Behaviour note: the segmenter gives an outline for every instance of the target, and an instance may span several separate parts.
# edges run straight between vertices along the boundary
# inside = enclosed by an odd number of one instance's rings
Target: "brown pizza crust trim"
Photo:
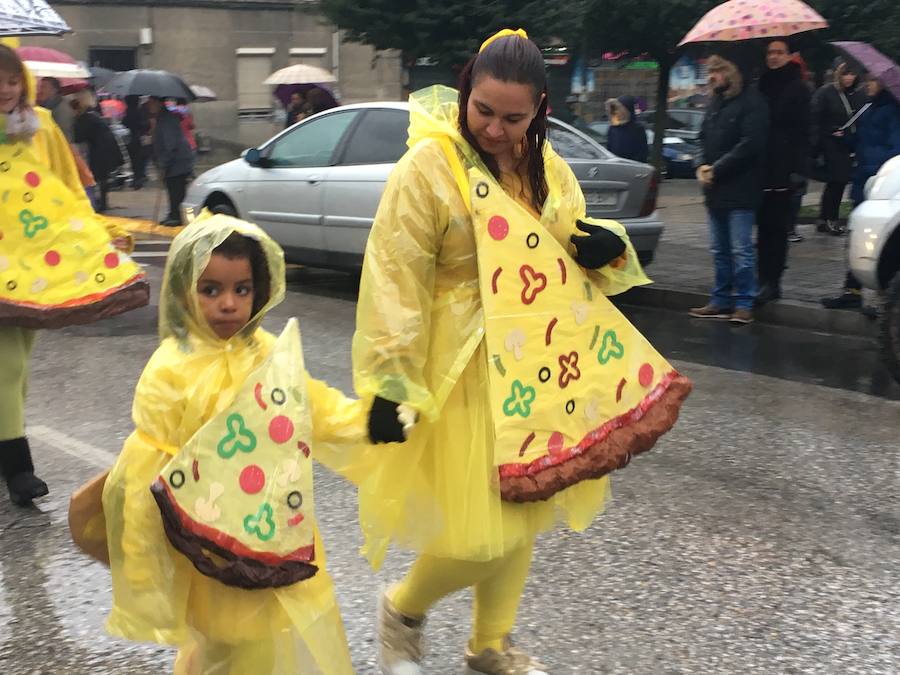
[[[83,305],[38,307],[4,301],[0,301],[0,325],[8,325],[31,329],[52,329],[75,325],[88,324],[147,305],[150,298],[150,286],[146,279],[142,277],[116,290],[99,300]]]
[[[173,547],[188,558],[199,572],[226,585],[251,590],[288,586],[312,577],[318,572],[318,566],[302,561],[284,561],[275,566],[243,556],[239,556],[190,531],[184,526],[177,506],[171,502],[168,491],[162,481],[158,480],[150,487],[161,513],[164,530]],[[210,553],[214,554],[219,560],[212,559]]]
[[[633,456],[650,450],[659,438],[673,427],[678,417],[681,406],[694,386],[688,378],[680,375],[673,379],[664,393],[643,415],[639,420],[624,427],[614,430],[603,440],[565,462],[530,475],[500,477],[500,492],[503,500],[513,502],[530,502],[546,500],[557,493],[582,481],[599,478],[627,465]]]

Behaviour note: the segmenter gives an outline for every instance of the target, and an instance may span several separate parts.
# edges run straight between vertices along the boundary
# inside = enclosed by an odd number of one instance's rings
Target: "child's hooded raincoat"
[[[221,413],[238,404],[250,378],[259,374],[276,340],[259,326],[265,314],[285,297],[283,251],[258,227],[226,216],[204,214],[175,238],[167,262],[161,297],[159,329],[161,342],[137,384],[132,414],[135,427],[107,480],[103,499],[113,583],[113,609],[107,625],[111,633],[130,639],[180,646],[176,673],[352,673],[352,668],[318,530],[313,527],[316,573],[305,580],[278,588],[243,590],[200,573],[188,558],[170,544],[150,486],[165,472],[167,476],[180,450],[197,446],[190,441]],[[212,253],[234,231],[258,241],[264,250],[272,282],[268,302],[240,332],[228,340],[218,338],[202,317],[195,287]],[[320,460],[331,444],[352,444],[365,438],[365,416],[360,404],[308,377],[304,385],[310,419],[297,428],[311,425],[313,456]],[[240,491],[223,476],[217,489],[236,492],[234,500],[260,490],[264,478],[256,466],[241,474]],[[258,389],[250,406],[271,407],[283,401],[286,393]],[[293,433],[293,426],[283,420],[273,423],[270,433],[282,443]],[[294,438],[285,451],[287,459],[309,453],[309,447]],[[213,491],[207,504],[191,501],[185,507],[218,511]],[[229,446],[243,463],[249,447]],[[195,463],[193,476],[190,480],[201,478]],[[233,454],[219,447],[222,458]]]
[[[549,194],[539,215],[523,193],[514,199],[496,181],[457,130],[457,91],[439,86],[414,94],[410,101],[410,148],[389,178],[367,245],[353,347],[355,387],[362,397],[377,396],[413,406],[422,416],[406,443],[386,447],[377,466],[359,488],[361,524],[370,561],[378,566],[391,539],[422,553],[450,559],[487,560],[503,556],[561,520],[578,531],[588,526],[608,498],[609,480],[596,470],[561,476],[555,464],[577,464],[588,448],[612,438],[609,433],[640,419],[662,397],[664,416],[648,436],[653,441],[672,424],[688,386],[604,298],[647,282],[623,227],[612,221],[593,221],[619,235],[627,244],[624,257],[598,270],[584,270],[574,263],[570,238],[586,211],[583,195],[572,170],[545,142],[544,165]],[[596,403],[565,395],[588,381],[605,389]],[[528,494],[532,469],[547,466],[555,478]],[[566,345],[584,337],[580,358]],[[521,479],[507,495],[502,483]],[[567,421],[578,418],[580,426],[565,428]],[[539,418],[531,434],[526,425]]]

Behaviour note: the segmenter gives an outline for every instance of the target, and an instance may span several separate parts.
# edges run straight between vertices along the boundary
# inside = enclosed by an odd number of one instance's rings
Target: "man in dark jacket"
[[[149,112],[155,119],[153,135],[153,148],[156,162],[161,175],[165,180],[170,206],[169,214],[162,224],[172,226],[181,226],[180,208],[185,196],[187,184],[194,167],[194,156],[182,130],[180,119],[173,113],[169,111],[160,99],[151,96],[148,103]]]
[[[768,43],[766,60],[767,70],[760,78],[759,89],[768,102],[770,117],[770,127],[767,146],[763,202],[757,215],[758,229],[758,274],[761,285],[756,304],[761,305],[781,297],[780,283],[786,265],[788,240],[794,191],[803,184],[807,167],[811,93],[803,78],[800,66],[791,60],[791,49],[785,40],[778,39]]]
[[[52,117],[70,143],[74,142],[74,125],[75,115],[71,106],[62,93],[61,82],[55,77],[44,77],[40,79],[37,91],[37,104],[51,111]]]
[[[709,84],[714,96],[704,120],[701,132],[701,154],[697,177],[703,186],[710,224],[712,249],[715,268],[715,284],[710,302],[703,307],[691,309],[691,315],[698,318],[730,319],[733,323],[744,324],[752,322],[754,301],[756,296],[755,263],[752,233],[756,210],[761,203],[766,142],[769,124],[768,111],[764,100],[755,90],[745,88],[742,74],[734,63],[718,56],[708,58]]]
[[[625,95],[617,99],[611,99],[606,103],[607,111],[610,121],[607,145],[608,149],[616,156],[646,163],[648,159],[648,147],[646,129],[636,118],[636,101],[633,97]]]
[[[108,209],[109,176],[125,162],[113,132],[107,124],[94,110],[95,101],[92,94],[86,89],[77,93],[71,104],[76,116],[74,126],[74,141],[86,147],[88,164],[96,181],[99,194],[97,205],[97,211],[104,214]]]

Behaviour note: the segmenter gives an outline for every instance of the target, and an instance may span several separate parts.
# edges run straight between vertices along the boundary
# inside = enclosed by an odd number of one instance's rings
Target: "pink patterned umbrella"
[[[807,31],[827,28],[828,24],[822,16],[800,0],[729,0],[709,11],[691,30],[679,44],[679,46],[689,43],[719,41],[735,41],[759,38],[783,37]]]

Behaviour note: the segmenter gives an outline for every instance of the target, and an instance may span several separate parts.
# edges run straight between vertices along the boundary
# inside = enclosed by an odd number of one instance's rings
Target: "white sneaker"
[[[424,655],[423,631],[426,619],[415,619],[402,615],[391,603],[385,591],[379,599],[377,619],[378,627],[378,662],[383,675],[422,675],[420,663]]]
[[[505,642],[505,649],[501,652],[491,649],[485,650],[476,655],[467,648],[466,653],[467,675],[549,675],[545,666],[527,654],[513,647],[508,637]]]

